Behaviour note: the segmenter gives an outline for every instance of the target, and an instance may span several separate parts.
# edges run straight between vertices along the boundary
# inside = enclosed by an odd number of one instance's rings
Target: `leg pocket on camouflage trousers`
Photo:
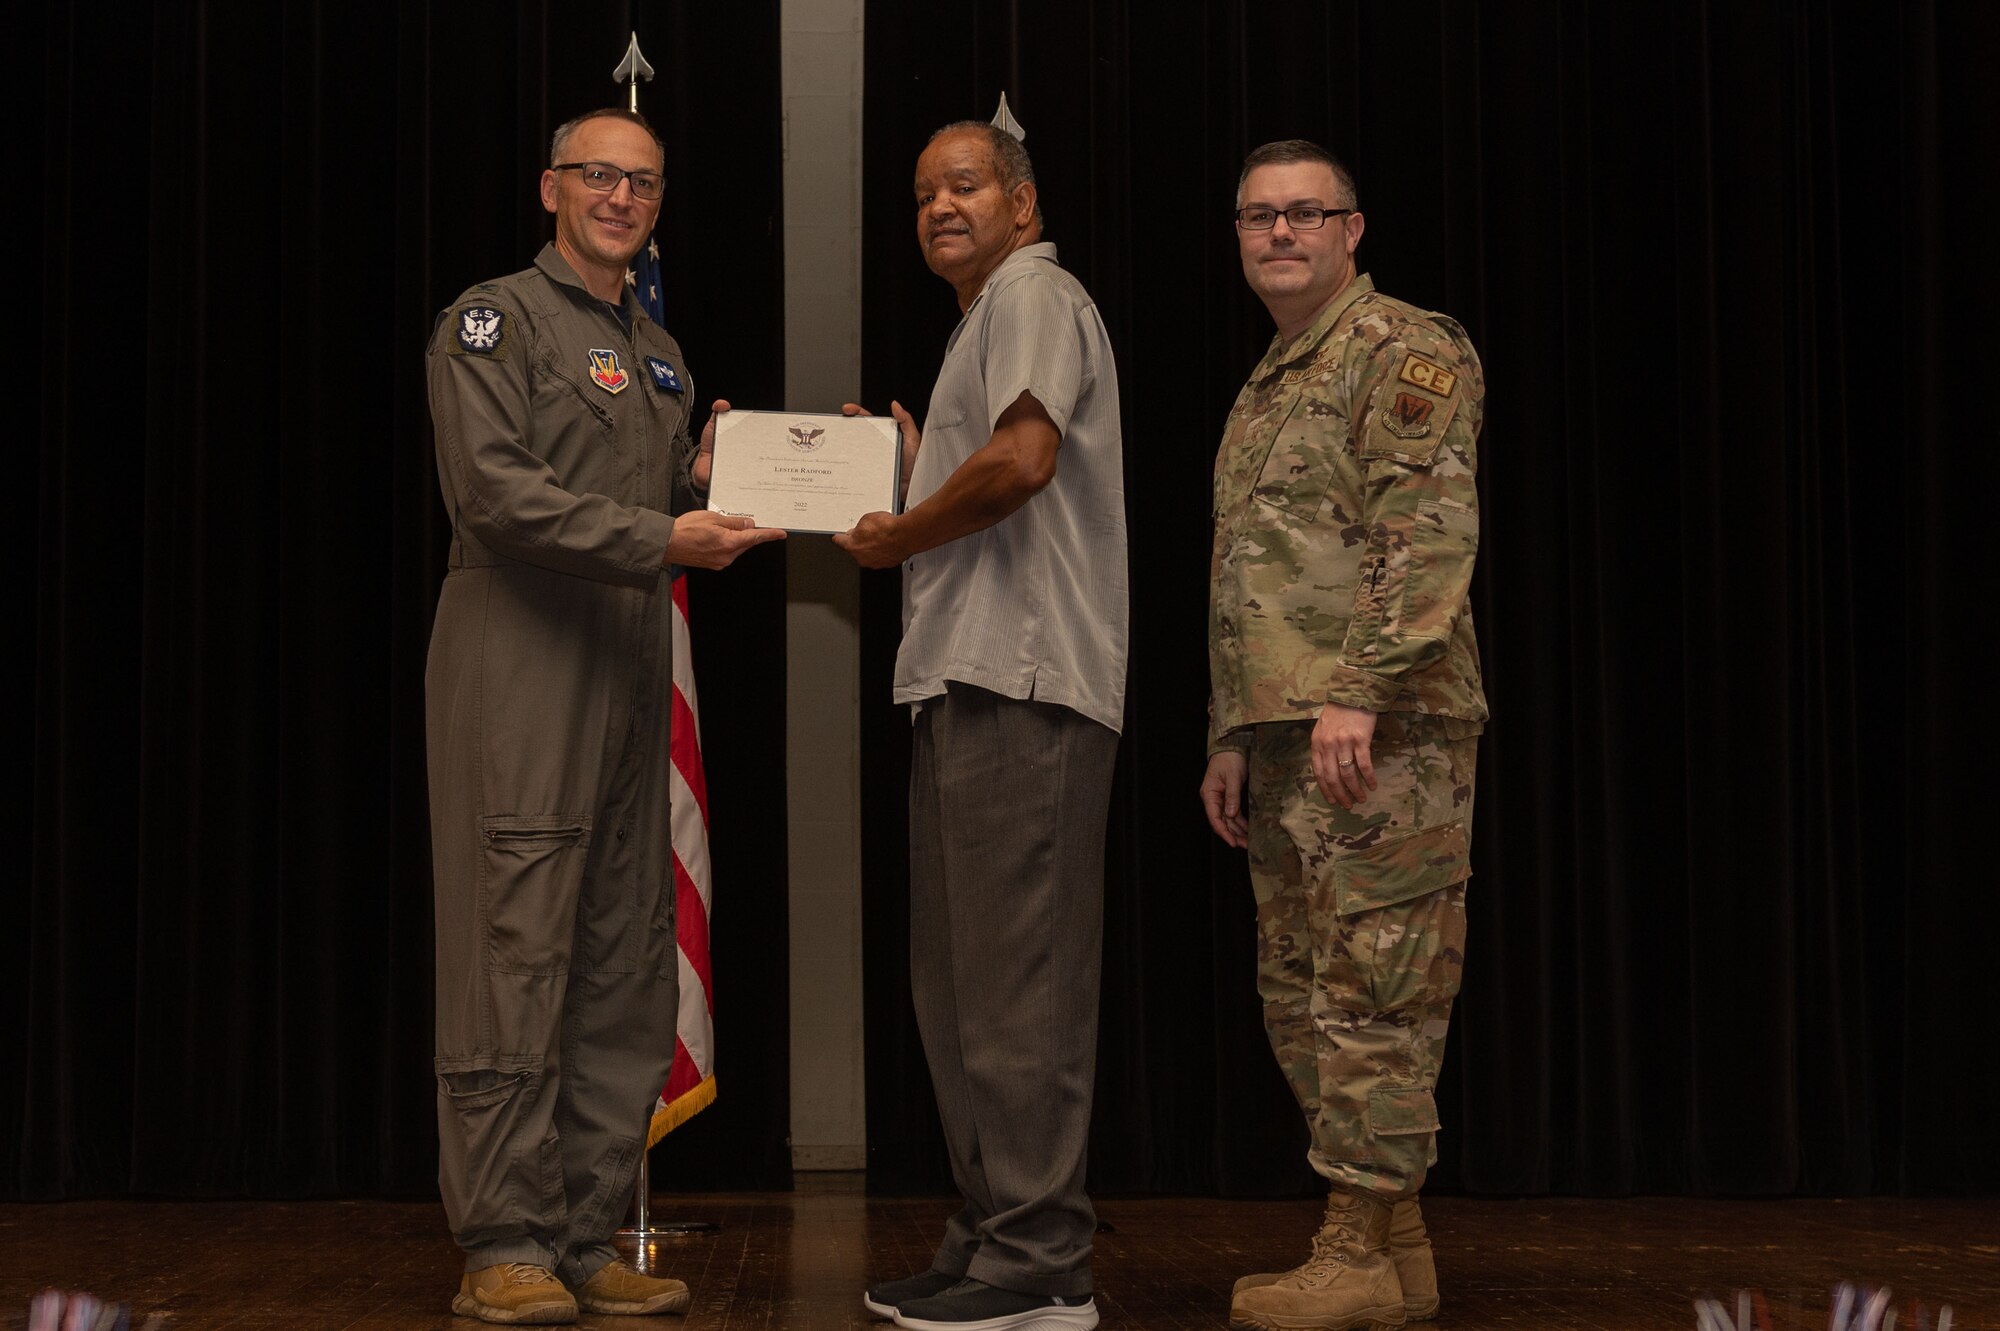
[[[497,972],[554,976],[568,972],[575,928],[577,901],[590,843],[590,819],[576,814],[494,815],[480,819],[483,842],[482,902],[490,967]]]
[[[1342,855],[1329,866],[1335,910],[1343,916],[1395,905],[1463,881],[1470,875],[1468,830],[1464,821],[1453,821],[1382,841],[1367,848]]]
[[[1431,1134],[1438,1130],[1439,1123],[1432,1090],[1421,1087],[1391,1087],[1372,1090],[1368,1102],[1368,1127],[1375,1136]]]
[[[1388,1084],[1370,1087],[1366,1109],[1369,1129],[1375,1137],[1428,1137],[1439,1129],[1433,1091],[1443,1059],[1451,1009],[1461,982],[1466,931],[1465,886],[1463,881],[1378,910],[1365,917],[1371,927],[1357,929],[1357,941],[1373,941],[1368,968],[1370,993],[1377,1021],[1398,1034],[1380,1067]]]
[[[1466,936],[1465,885],[1461,882],[1379,910],[1356,920],[1354,951],[1367,947],[1369,956],[1354,958],[1366,970],[1372,1009],[1379,1014],[1393,1014],[1421,1050],[1434,1042],[1440,1049],[1452,1006],[1461,984]]]

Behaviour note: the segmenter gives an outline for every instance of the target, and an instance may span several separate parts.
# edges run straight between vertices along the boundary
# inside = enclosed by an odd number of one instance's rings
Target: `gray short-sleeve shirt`
[[[904,634],[895,671],[894,699],[914,704],[943,693],[949,680],[970,683],[1008,697],[1059,703],[1116,731],[1122,728],[1128,630],[1128,589],[1118,384],[1109,341],[1093,300],[1073,277],[1058,266],[1054,244],[1040,243],[1018,249],[995,270],[953,334],[931,399],[907,499],[913,507],[935,492],[961,463],[989,441],[999,417],[1025,392],[1033,394],[1062,434],[1054,480],[1013,514],[995,525],[916,556],[904,565]]]

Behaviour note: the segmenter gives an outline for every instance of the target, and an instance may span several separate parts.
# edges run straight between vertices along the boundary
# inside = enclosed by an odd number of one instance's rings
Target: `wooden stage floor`
[[[1684,1331],[1693,1326],[1692,1298],[1754,1286],[1764,1291],[1775,1331],[1825,1328],[1831,1286],[1841,1278],[1893,1286],[1896,1306],[1953,1304],[1955,1331],[2000,1327],[2000,1201],[1872,1199],[1779,1201],[1487,1199],[1427,1199],[1444,1297],[1439,1331],[1526,1327],[1541,1331]],[[459,1268],[438,1205],[365,1201],[316,1202],[85,1202],[0,1205],[0,1326],[20,1326],[28,1294],[45,1286],[87,1290],[145,1312],[170,1310],[180,1331],[334,1331],[338,1328],[474,1328],[447,1311]],[[660,1195],[654,1220],[714,1220],[721,1231],[649,1244],[655,1268],[689,1281],[695,1302],[684,1319],[581,1318],[582,1327],[684,1326],[689,1331],[832,1331],[882,1327],[858,1303],[864,1284],[925,1268],[949,1201],[867,1198],[853,1175],[803,1175],[793,1194]],[[1317,1202],[1190,1199],[1101,1200],[1096,1270],[1103,1327],[1136,1331],[1226,1327],[1228,1287],[1238,1274],[1295,1264],[1320,1211]]]

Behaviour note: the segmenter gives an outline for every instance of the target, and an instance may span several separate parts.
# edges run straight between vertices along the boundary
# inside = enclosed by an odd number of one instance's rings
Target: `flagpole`
[[[617,1231],[619,1237],[636,1240],[638,1247],[635,1269],[644,1272],[652,1268],[654,1255],[652,1241],[659,1238],[719,1232],[719,1224],[707,1221],[679,1221],[656,1225],[652,1221],[650,1209],[650,1148],[643,1146],[639,1156],[632,1213],[633,1224]],[[627,85],[629,110],[638,113],[638,85],[641,78],[651,82],[656,72],[640,51],[636,30],[632,30],[625,56],[613,72],[613,80]]]

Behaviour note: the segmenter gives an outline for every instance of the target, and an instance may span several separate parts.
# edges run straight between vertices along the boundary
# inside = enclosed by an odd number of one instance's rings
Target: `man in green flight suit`
[[[1290,139],[1253,150],[1239,182],[1236,228],[1245,278],[1273,316],[1278,334],[1236,400],[1216,462],[1210,619],[1211,733],[1202,797],[1211,827],[1230,845],[1248,848],[1259,924],[1258,976],[1269,1040],[1309,1122],[1311,1164],[1332,1186],[1325,1220],[1300,1268],[1239,1279],[1232,1296],[1233,1325],[1334,1330],[1433,1317],[1438,1305],[1434,1268],[1416,1197],[1435,1153],[1434,1087],[1461,972],[1477,737],[1487,716],[1468,595],[1477,543],[1476,449],[1484,388],[1478,356],[1458,323],[1381,295],[1354,263],[1364,224],[1350,173],[1320,146]]]
[[[631,1197],[650,1110],[674,1054],[677,975],[668,812],[672,564],[721,569],[750,546],[785,534],[693,507],[693,492],[707,489],[712,434],[689,447],[692,381],[677,343],[651,321],[626,283],[627,266],[649,239],[664,191],[662,145],[642,117],[615,108],[582,116],[557,129],[539,193],[557,229],[531,269],[469,289],[441,315],[426,358],[438,470],[453,537],[428,657],[426,699],[436,910],[436,1050],[442,1198],[466,1267],[452,1311],[494,1323],[561,1323],[587,1312],[643,1314],[683,1310],[691,1297],[683,1282],[642,1275],[618,1260],[609,1240]]]

